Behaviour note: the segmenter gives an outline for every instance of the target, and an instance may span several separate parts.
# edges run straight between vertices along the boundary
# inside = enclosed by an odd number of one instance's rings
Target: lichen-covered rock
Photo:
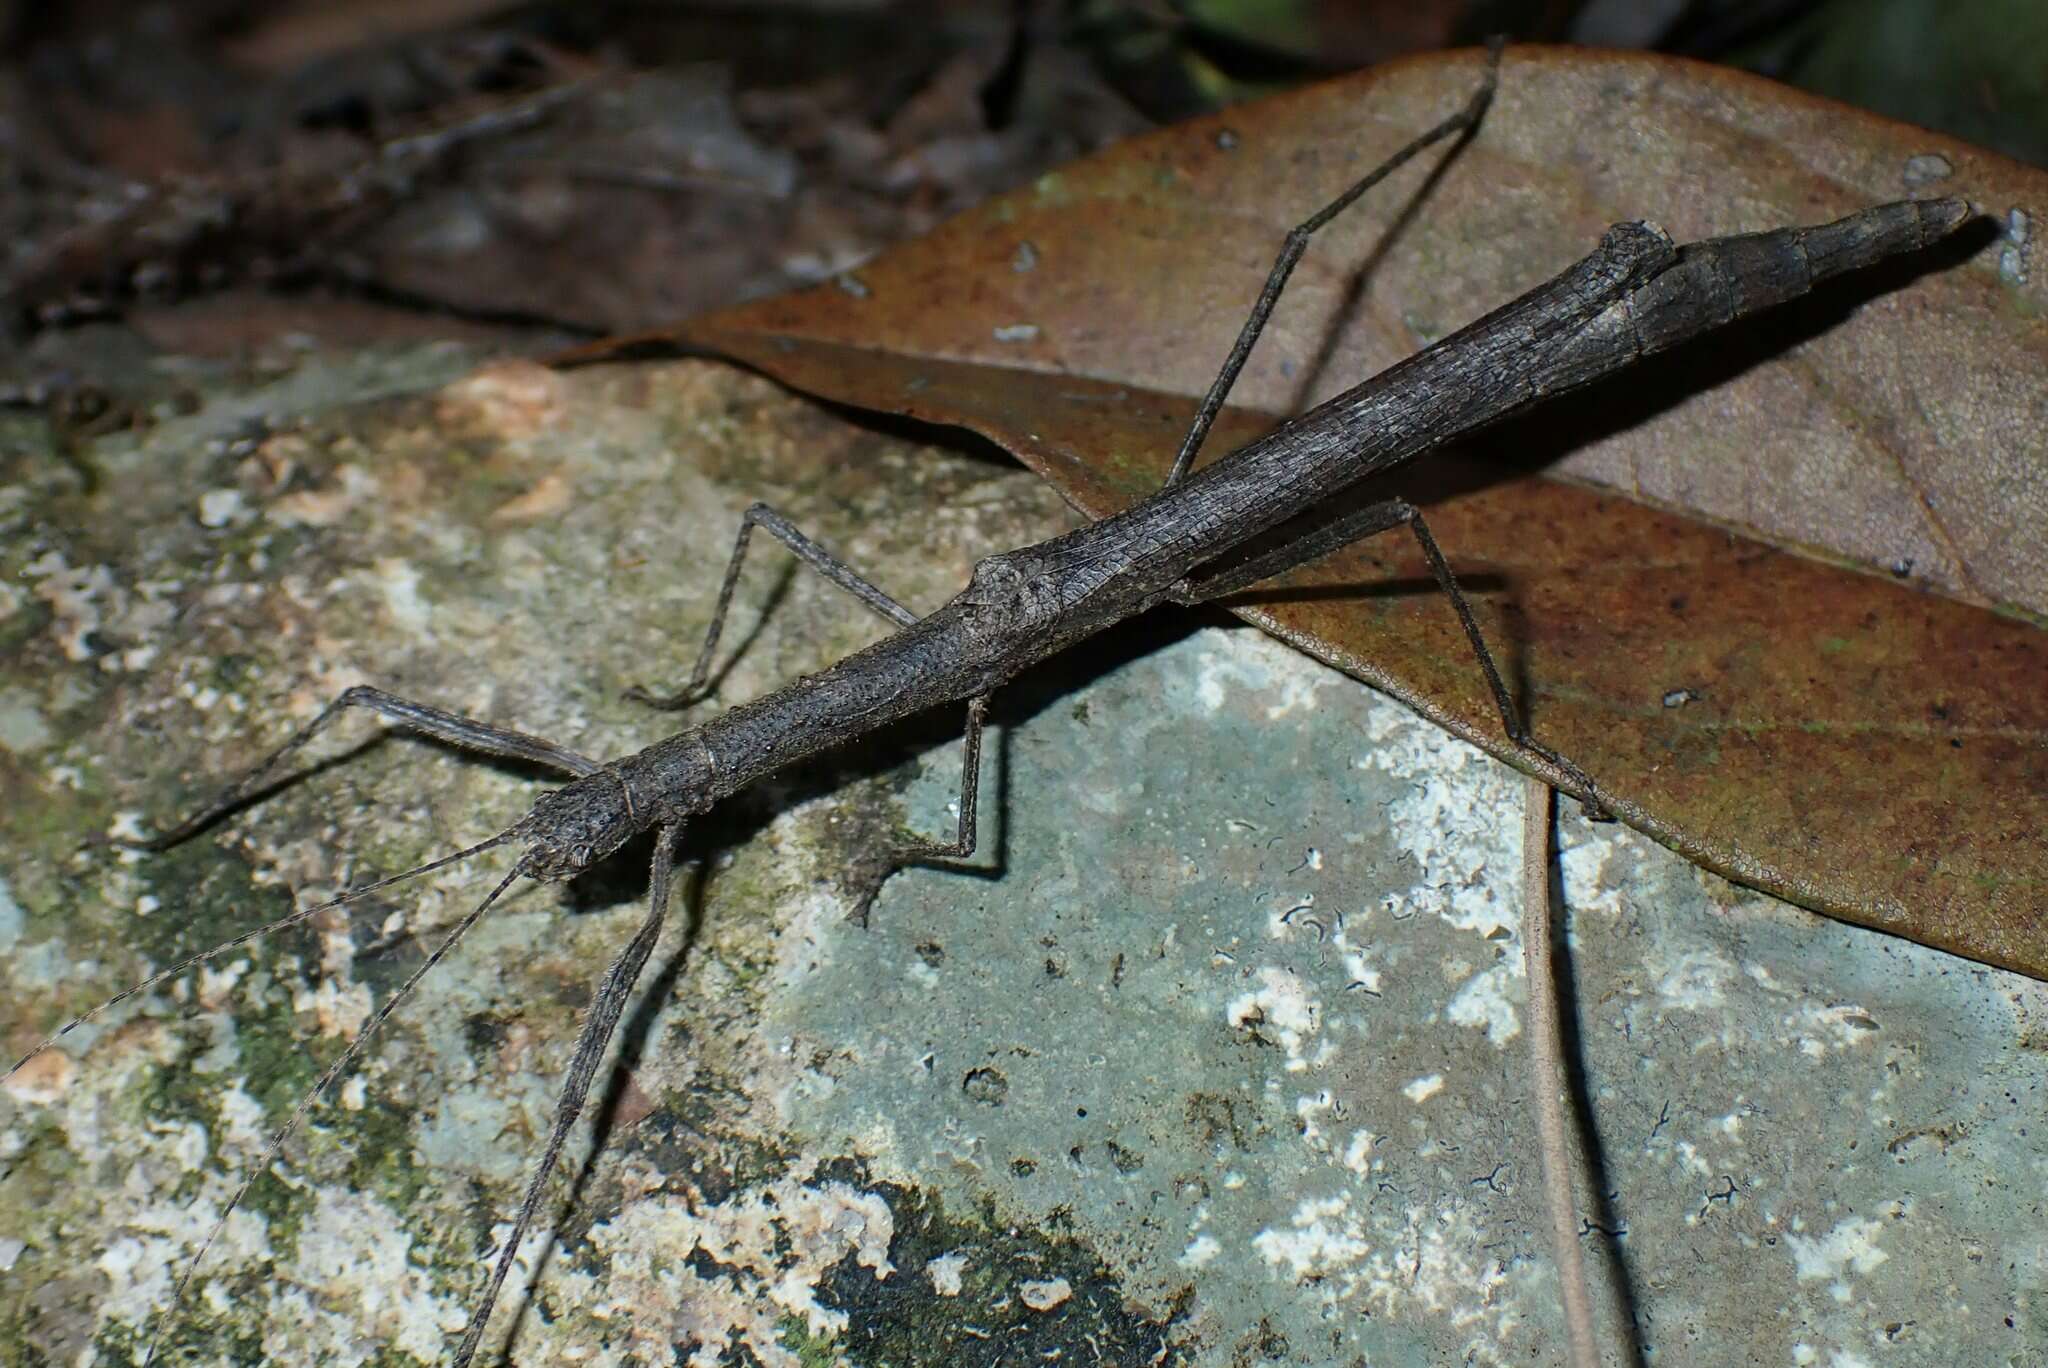
[[[1126,628],[1003,694],[984,789],[984,849],[965,870],[912,869],[888,883],[865,930],[847,923],[862,861],[909,829],[947,830],[958,782],[957,715],[941,715],[802,767],[691,830],[692,877],[626,1026],[488,1339],[520,1363],[1154,1364],[1529,1363],[1562,1353],[1524,1076],[1514,777],[1464,745],[1262,637],[1167,617]],[[980,555],[1050,534],[1068,517],[1028,475],[852,424],[725,369],[690,362],[564,373],[422,350],[321,360],[258,381],[205,379],[198,409],[58,456],[28,419],[8,419],[0,538],[0,1030],[14,1051],[145,975],[339,890],[476,841],[516,819],[549,780],[353,723],[316,751],[304,778],[163,856],[85,842],[162,828],[359,680],[609,757],[677,726],[618,695],[687,674],[743,507],[766,498],[913,607],[940,603]],[[0,1363],[133,1363],[161,1325],[169,1363],[400,1364],[444,1361],[533,1160],[590,986],[640,916],[645,848],[567,887],[515,891],[400,1008],[229,1218],[172,1315],[175,1284],[310,1083],[506,867],[499,851],[316,915],[306,927],[233,949],[76,1030],[0,1090]],[[1622,830],[1565,824],[1578,1029],[1645,1342],[1692,1364],[2023,1361],[2048,1350],[2045,988],[1743,894]],[[744,580],[718,696],[740,700],[828,662],[884,629],[844,595],[764,549]]]

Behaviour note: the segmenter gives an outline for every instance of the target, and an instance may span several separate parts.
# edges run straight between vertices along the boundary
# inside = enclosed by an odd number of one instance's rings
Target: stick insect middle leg
[[[768,504],[758,502],[746,509],[700,652],[684,687],[670,695],[657,695],[637,684],[623,691],[626,698],[665,712],[685,709],[708,697],[710,668],[733,597],[754,527],[761,526],[783,543],[805,563],[848,592],[879,615],[900,627],[915,624],[918,616],[792,524]]]
[[[758,525],[782,542],[806,564],[848,592],[880,616],[900,627],[916,623],[917,615],[832,552],[808,536],[768,504],[757,502],[745,511],[708,628],[687,684],[674,694],[661,696],[635,685],[624,691],[624,697],[663,711],[684,709],[708,697],[710,669],[754,529]],[[887,868],[920,861],[965,859],[976,849],[978,785],[982,736],[990,693],[969,700],[963,740],[963,765],[958,824],[953,841],[912,840],[888,852]]]

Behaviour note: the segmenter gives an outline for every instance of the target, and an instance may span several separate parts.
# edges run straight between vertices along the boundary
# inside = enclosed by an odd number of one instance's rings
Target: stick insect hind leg
[[[1358,508],[1244,561],[1185,581],[1171,597],[1189,606],[1225,597],[1365,538],[1405,525],[1414,535],[1438,585],[1454,609],[1484,677],[1505,732],[1512,743],[1556,768],[1598,812],[1606,807],[1594,780],[1569,759],[1533,738],[1504,683],[1467,598],[1418,508],[1398,497]]]
[[[1553,766],[1598,809],[1605,809],[1596,784],[1580,767],[1532,737],[1504,684],[1467,599],[1418,509],[1396,498],[1355,510],[1238,564],[1186,580],[1168,596],[1175,602],[1193,605],[1220,598],[1381,531],[1404,525],[1414,534],[1438,584],[1453,606],[1484,676],[1507,735],[1515,745]],[[1481,84],[1463,108],[1405,145],[1367,175],[1290,231],[1221,369],[1205,395],[1163,484],[1170,486],[1186,476],[1313,235],[1402,164],[1448,136],[1466,137],[1475,131],[1495,93],[1503,44],[1498,38],[1489,43],[1489,58]]]

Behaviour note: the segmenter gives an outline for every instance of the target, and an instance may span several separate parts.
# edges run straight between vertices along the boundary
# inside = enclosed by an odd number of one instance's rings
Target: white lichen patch
[[[1852,1004],[1815,1004],[1809,1003],[1782,1017],[1776,1043],[1793,1047],[1808,1058],[1821,1059],[1833,1051],[1872,1047],[1879,1033],[1879,1027],[1875,1018],[1862,1007]]]
[[[1715,1165],[1701,1154],[1697,1145],[1688,1140],[1679,1140],[1672,1143],[1671,1148],[1680,1165],[1688,1173],[1703,1178],[1710,1176],[1718,1171]]]
[[[1308,1040],[1318,1031],[1322,1006],[1305,980],[1289,970],[1268,966],[1257,971],[1261,987],[1233,998],[1226,1008],[1226,1020],[1233,1030],[1251,1029],[1277,1038],[1287,1054],[1287,1067],[1291,1072],[1307,1069],[1309,1062],[1303,1051]]]
[[[1610,830],[1611,825],[1580,824],[1567,828],[1570,838],[1562,842],[1556,858],[1562,874],[1563,902],[1574,923],[1583,923],[1592,918],[1617,919],[1624,913],[1623,891],[1631,886],[1626,873],[1619,873],[1623,851],[1634,848],[1630,840]]]
[[[364,1363],[391,1347],[425,1361],[438,1361],[447,1351],[447,1335],[467,1322],[466,1307],[460,1299],[432,1292],[430,1276],[412,1258],[413,1240],[399,1214],[377,1199],[361,1193],[325,1188],[316,1191],[313,1209],[299,1230],[294,1257],[282,1266],[264,1322],[272,1361],[298,1360],[340,1364]]]
[[[311,991],[299,984],[294,991],[294,1010],[302,1014],[311,1014],[321,1035],[346,1038],[353,1037],[368,1019],[373,1006],[369,988],[360,984],[341,984],[330,978],[323,978]]]
[[[1189,1242],[1176,1261],[1181,1268],[1198,1269],[1213,1261],[1221,1252],[1222,1246],[1213,1236],[1200,1235]]]
[[[1484,1213],[1465,1202],[1449,1201],[1433,1207],[1412,1205],[1397,1214],[1385,1208],[1358,1205],[1349,1193],[1300,1201],[1284,1227],[1263,1229],[1251,1243],[1272,1270],[1310,1289],[1328,1305],[1357,1301],[1390,1318],[1433,1319],[1470,1334],[1471,1362],[1501,1363],[1511,1359],[1514,1330],[1523,1318],[1516,1298],[1506,1295],[1507,1274],[1501,1260],[1488,1251],[1489,1227]]]
[[[1511,1294],[1510,1280],[1503,1261],[1488,1249],[1491,1232],[1483,1212],[1463,1201],[1447,1201],[1432,1207],[1407,1207],[1400,1231],[1387,1231],[1359,1274],[1366,1303],[1383,1314],[1436,1319],[1469,1335],[1464,1362],[1498,1364],[1520,1361],[1515,1346],[1516,1331],[1523,1321],[1522,1299]]]
[[[1297,1204],[1285,1229],[1263,1228],[1251,1241],[1253,1249],[1276,1271],[1284,1271],[1291,1279],[1330,1279],[1360,1264],[1374,1248],[1366,1237],[1363,1221],[1353,1213],[1351,1195],[1340,1193],[1331,1197],[1306,1199]]]
[[[1369,962],[1370,949],[1353,949],[1345,943],[1340,932],[1337,939],[1337,947],[1343,955],[1346,991],[1377,995],[1383,992],[1382,971]]]
[[[1368,711],[1364,746],[1356,762],[1359,768],[1380,770],[1410,782],[1408,787],[1384,810],[1392,843],[1412,860],[1418,874],[1411,886],[1394,899],[1402,915],[1427,914],[1491,940],[1519,931],[1519,914],[1515,901],[1519,879],[1520,823],[1502,815],[1518,813],[1522,802],[1520,777],[1472,746],[1422,722],[1394,704],[1379,701]],[[1520,975],[1519,958],[1504,963],[1509,975]]]
[[[781,919],[774,946],[774,983],[781,988],[790,988],[829,966],[837,938],[847,932],[849,906],[826,884],[813,884],[777,898],[776,906]],[[921,959],[915,965],[926,968]]]
[[[1335,1110],[1336,1100],[1328,1089],[1298,1097],[1295,1106],[1297,1129],[1303,1142],[1314,1148],[1327,1149],[1320,1122],[1321,1118]]]
[[[174,1127],[139,1142],[131,1135],[122,1137],[122,1150],[133,1159],[118,1185],[107,1191],[103,1206],[117,1218],[108,1227],[129,1232],[107,1244],[93,1262],[107,1281],[107,1291],[98,1308],[99,1324],[120,1324],[140,1333],[171,1305],[171,1295],[184,1266],[211,1233],[239,1182],[217,1171],[201,1174],[197,1193],[185,1202],[167,1196],[162,1182],[166,1162],[181,1167],[178,1152],[188,1143],[183,1127]],[[272,1256],[265,1221],[245,1208],[234,1211],[214,1242],[210,1257],[216,1269],[267,1260]]]
[[[1375,1165],[1373,1153],[1379,1137],[1369,1130],[1361,1128],[1353,1133],[1342,1154],[1342,1164],[1353,1173],[1363,1176],[1371,1172]]]
[[[1445,1008],[1445,1018],[1453,1024],[1484,1029],[1491,1044],[1499,1046],[1517,1037],[1521,1030],[1515,999],[1517,988],[1523,977],[1520,958],[1515,956],[1472,976],[1459,988]]]
[[[251,515],[240,489],[228,487],[208,490],[198,498],[196,510],[197,521],[203,526],[212,529],[220,529],[245,520]]]
[[[846,1328],[846,1313],[821,1304],[816,1293],[827,1273],[849,1255],[881,1281],[896,1272],[886,1253],[894,1232],[893,1217],[881,1197],[836,1180],[813,1185],[814,1161],[770,1182],[745,1188],[714,1205],[665,1192],[628,1204],[616,1218],[591,1229],[590,1243],[611,1265],[601,1285],[604,1305],[631,1313],[627,1325],[613,1329],[630,1361],[671,1361],[678,1344],[697,1345],[684,1361],[696,1368],[711,1368],[738,1343],[768,1368],[800,1368],[800,1358],[783,1344],[779,1313],[799,1319],[813,1337],[833,1336]],[[696,1254],[718,1267],[719,1277],[709,1279],[685,1263]]]
[[[1655,989],[1662,1010],[1700,1012],[1719,1010],[1727,1005],[1727,990],[1739,973],[1736,964],[1716,949],[1686,950],[1662,966],[1651,960],[1659,975]]]
[[[1788,1232],[1784,1237],[1786,1247],[1793,1257],[1795,1275],[1800,1282],[1829,1281],[1831,1294],[1837,1302],[1848,1302],[1853,1295],[1852,1276],[1868,1274],[1887,1261],[1890,1256],[1877,1244],[1885,1226],[1878,1220],[1852,1218],[1839,1222],[1826,1235],[1815,1238]]]
[[[1023,1304],[1033,1311],[1047,1312],[1070,1300],[1073,1294],[1071,1284],[1063,1277],[1041,1280],[1027,1280],[1019,1284],[1018,1295]]]
[[[116,599],[118,590],[111,570],[106,565],[72,568],[61,553],[52,550],[30,562],[23,571],[33,578],[32,593],[49,607],[53,618],[48,628],[65,658],[78,664],[96,659],[95,636],[103,625],[109,602]]]
[[[245,1154],[255,1153],[268,1144],[271,1133],[263,1108],[239,1083],[224,1087],[219,1095],[218,1112],[221,1137],[231,1146]]]
[[[1403,1087],[1402,1092],[1411,1102],[1420,1105],[1441,1091],[1446,1084],[1442,1074],[1430,1074],[1413,1080]]]
[[[925,1273],[936,1295],[950,1297],[959,1295],[963,1286],[962,1278],[966,1265],[966,1256],[958,1251],[930,1259],[926,1264]]]
[[[1234,688],[1266,700],[1261,715],[1269,722],[1314,709],[1320,689],[1341,679],[1329,671],[1300,669],[1300,658],[1275,640],[1246,634],[1204,634],[1199,640],[1201,650],[1194,664],[1193,691],[1201,706],[1212,712],[1223,709]]]

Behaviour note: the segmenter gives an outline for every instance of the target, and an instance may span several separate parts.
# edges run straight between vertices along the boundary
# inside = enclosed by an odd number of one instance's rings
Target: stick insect
[[[1265,438],[1196,470],[1195,459],[1297,262],[1318,230],[1412,156],[1475,128],[1493,92],[1491,74],[1469,102],[1295,228],[1286,243],[1158,493],[1124,513],[1064,536],[981,561],[960,595],[920,617],[765,505],[745,514],[695,667],[675,694],[634,693],[657,709],[680,709],[702,701],[751,534],[758,527],[899,630],[873,647],[636,753],[603,763],[555,742],[364,686],[350,689],[205,809],[141,845],[158,851],[181,843],[253,800],[280,769],[339,716],[356,708],[457,747],[537,765],[568,776],[513,825],[454,854],[353,889],[173,966],[66,1026],[60,1036],[110,1007],[255,937],[503,845],[520,849],[514,866],[377,1010],[270,1141],[260,1173],[393,1010],[520,879],[559,883],[591,868],[643,833],[655,836],[646,918],[603,975],[569,1065],[550,1135],[452,1360],[468,1364],[482,1345],[499,1291],[590,1091],[601,1058],[666,920],[683,828],[719,802],[809,756],[938,705],[967,704],[958,825],[952,837],[899,848],[892,863],[961,859],[976,850],[981,737],[992,694],[1016,675],[1060,649],[1156,605],[1207,603],[1376,532],[1408,527],[1462,625],[1509,737],[1558,785],[1598,805],[1597,782],[1528,734],[1449,565],[1416,507],[1397,499],[1323,518],[1316,511],[1355,483],[1728,322],[1793,297],[1834,276],[1931,244],[1969,216],[1960,200],[1885,204],[1820,227],[1716,239],[1680,248],[1648,224],[1618,224],[1583,261],[1420,354],[1299,417]],[[204,1247],[180,1277],[175,1304],[206,1254]]]

